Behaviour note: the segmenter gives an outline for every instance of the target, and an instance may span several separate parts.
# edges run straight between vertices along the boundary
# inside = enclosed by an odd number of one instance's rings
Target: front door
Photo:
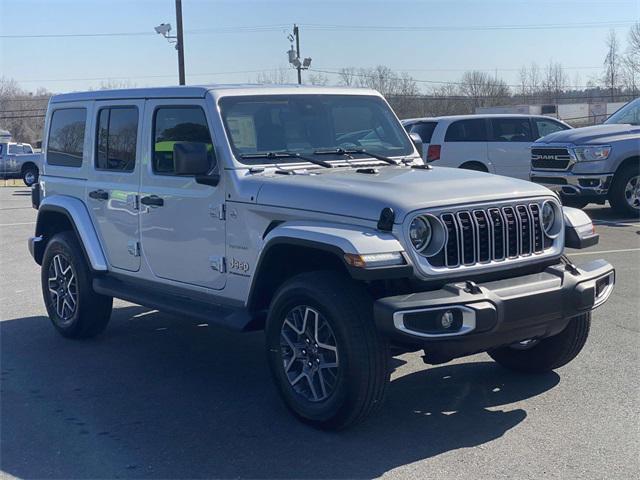
[[[139,244],[139,226],[137,198],[140,178],[142,151],[141,127],[144,116],[144,101],[140,100],[123,101],[96,102],[89,126],[96,133],[89,158],[93,159],[89,169],[86,191],[86,202],[102,244],[108,263],[112,268],[138,272],[140,267]]]
[[[529,179],[531,153],[529,148],[533,140],[531,125],[529,117],[506,117],[504,118],[492,118],[490,122],[491,126],[488,147],[488,155],[494,166],[496,174],[527,180]]]
[[[185,100],[148,100],[146,107],[147,118],[145,124],[149,126],[147,137],[150,153],[147,157],[151,160],[143,169],[140,195],[141,211],[140,218],[142,251],[152,273],[159,278],[214,289],[223,289],[226,281],[224,260],[225,246],[225,218],[220,214],[224,199],[223,180],[215,187],[196,183],[194,176],[179,176],[174,173],[173,145],[177,142],[199,142],[207,144],[210,155],[212,171],[217,168],[210,127],[211,123],[203,100]]]

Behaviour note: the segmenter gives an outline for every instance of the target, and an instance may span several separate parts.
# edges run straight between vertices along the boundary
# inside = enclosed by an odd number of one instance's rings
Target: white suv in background
[[[482,171],[528,180],[530,175],[531,143],[548,134],[562,130],[571,129],[569,125],[556,119],[545,116],[517,115],[464,115],[408,119],[401,121],[408,133],[417,133],[424,143],[424,162],[437,162],[438,166],[456,167]]]

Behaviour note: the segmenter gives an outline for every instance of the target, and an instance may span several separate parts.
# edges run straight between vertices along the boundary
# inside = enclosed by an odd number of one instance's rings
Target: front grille
[[[446,243],[442,251],[429,259],[429,263],[435,267],[455,268],[462,265],[466,266],[517,258],[541,253],[551,245],[546,244],[541,222],[541,210],[537,203],[492,208],[460,211],[453,213],[442,213],[439,217],[443,223],[448,234]]]
[[[565,170],[570,166],[572,158],[567,148],[533,148],[531,155],[531,164],[533,169],[554,170]]]

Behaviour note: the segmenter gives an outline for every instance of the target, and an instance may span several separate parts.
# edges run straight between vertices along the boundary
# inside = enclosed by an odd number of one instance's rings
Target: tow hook
[[[473,281],[466,281],[464,291],[473,295],[482,293],[480,287]]]
[[[562,258],[562,259],[565,264],[565,270],[571,273],[572,275],[576,276],[580,275],[580,271],[578,269],[569,259],[565,254]]]

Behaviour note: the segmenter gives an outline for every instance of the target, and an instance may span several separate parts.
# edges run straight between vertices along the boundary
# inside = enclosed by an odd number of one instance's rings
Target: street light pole
[[[298,59],[300,59],[300,49],[299,30],[298,26],[294,24],[293,33],[295,37],[296,45],[296,54]],[[300,63],[298,61],[297,70],[297,74],[298,84],[302,84],[302,80],[301,73],[302,67]]]
[[[182,16],[182,0],[176,0],[176,11],[177,33],[177,43],[176,47],[178,51],[178,60],[179,82],[180,85],[185,85],[185,78],[184,55],[183,25]]]

